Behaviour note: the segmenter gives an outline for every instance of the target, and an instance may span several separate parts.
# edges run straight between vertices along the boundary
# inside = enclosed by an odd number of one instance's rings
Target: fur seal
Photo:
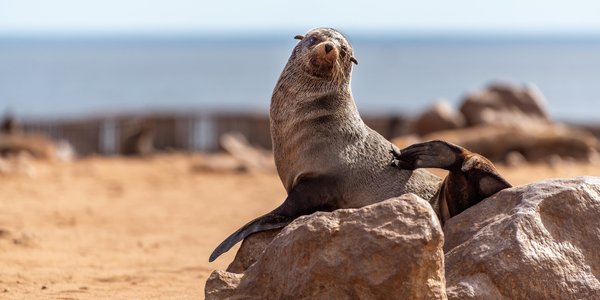
[[[501,190],[513,186],[501,176],[490,161],[481,155],[472,152],[460,146],[442,140],[435,140],[412,145],[402,150],[390,149],[394,157],[393,164],[402,169],[413,170],[420,168],[441,168],[449,171],[436,194],[430,201],[435,210],[442,225],[451,217],[456,215]]]
[[[297,217],[319,211],[331,211],[341,208],[356,208],[382,201],[406,193],[413,193],[425,199],[433,199],[440,186],[441,179],[424,170],[408,170],[391,163],[390,142],[376,132],[365,125],[357,110],[350,88],[352,64],[357,64],[351,45],[342,34],[331,28],[316,28],[304,35],[295,37],[300,40],[294,49],[274,89],[270,110],[270,126],[275,161],[278,173],[288,195],[282,204],[270,212],[249,222],[224,240],[211,254],[209,261],[213,261],[237,243],[253,233],[284,227]]]
[[[145,119],[141,124],[134,128],[129,133],[122,141],[120,149],[120,153],[129,156],[144,156],[152,154],[154,151],[154,141],[156,128],[155,127],[155,123],[149,119]]]
[[[250,222],[235,232],[219,245],[209,257],[210,262],[252,233],[284,227],[297,217],[319,211],[330,211],[340,208],[361,207],[409,192],[414,193],[426,199],[431,199],[437,190],[441,180],[428,172],[419,170],[415,171],[401,170],[390,164],[390,142],[364,124],[355,105],[350,86],[352,64],[356,62],[351,45],[341,33],[329,28],[318,28],[308,32],[305,36],[296,36],[299,40],[282,72],[273,92],[270,111],[270,125],[276,168],[288,195],[283,204],[269,213]]]

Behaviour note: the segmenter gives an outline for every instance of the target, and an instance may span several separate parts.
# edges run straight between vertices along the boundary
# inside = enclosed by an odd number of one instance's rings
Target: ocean
[[[259,37],[236,38],[182,37],[0,38],[0,112],[10,112],[19,116],[52,118],[166,110],[187,112],[238,111],[267,112],[273,87],[296,41],[289,37]],[[556,119],[572,121],[597,121],[600,108],[600,38],[594,37],[503,37],[499,38],[481,37],[374,37],[364,36],[351,39],[359,64],[354,67],[352,87],[359,110],[364,114],[416,114],[438,99],[445,98],[457,107],[466,93],[483,87],[493,81],[536,84],[546,97],[551,115]]]

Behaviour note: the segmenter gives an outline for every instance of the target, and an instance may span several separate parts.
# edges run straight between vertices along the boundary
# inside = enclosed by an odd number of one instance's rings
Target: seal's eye
[[[346,56],[347,52],[347,47],[342,45],[341,48],[340,54],[342,58]]]
[[[309,46],[313,46],[317,41],[317,39],[313,36],[311,37],[307,40],[307,45]]]

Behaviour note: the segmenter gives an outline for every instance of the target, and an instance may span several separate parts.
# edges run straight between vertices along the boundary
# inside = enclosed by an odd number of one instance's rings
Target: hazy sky
[[[600,33],[600,0],[507,0],[497,1],[475,0],[355,1],[296,0],[292,1],[270,0],[214,1],[184,0],[100,0],[0,0],[0,33],[61,33],[112,32],[186,32],[199,33],[215,31],[232,32],[260,32],[297,30],[302,32],[312,27],[329,26],[344,30],[361,31],[428,31],[435,32],[456,31],[505,32],[509,33],[522,32],[568,33],[573,32]]]

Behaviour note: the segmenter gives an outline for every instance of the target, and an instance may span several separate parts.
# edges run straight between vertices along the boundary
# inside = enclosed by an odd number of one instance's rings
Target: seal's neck
[[[307,117],[313,114],[324,114],[340,112],[354,120],[352,126],[363,125],[353,99],[350,84],[350,75],[341,82],[336,82],[313,77],[298,70],[299,68],[291,68],[287,65],[279,78],[272,95],[270,114],[271,116],[271,122],[284,123],[296,119]]]
[[[298,70],[301,68],[286,66],[274,90],[270,110],[270,125],[274,156],[278,172],[287,190],[290,191],[299,176],[303,174],[324,174],[332,171],[340,165],[349,145],[360,143],[367,140],[369,130],[360,118],[351,94],[349,75],[343,84],[336,84],[331,80],[321,80]]]

